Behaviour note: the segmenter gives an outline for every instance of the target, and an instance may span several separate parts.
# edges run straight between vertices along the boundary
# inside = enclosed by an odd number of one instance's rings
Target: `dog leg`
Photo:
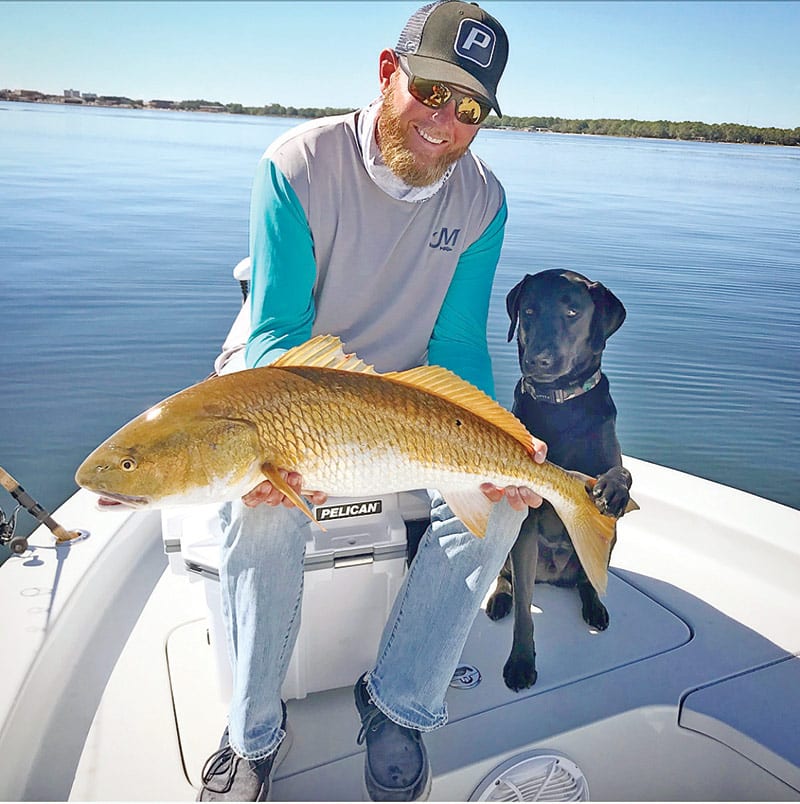
[[[607,629],[610,621],[609,614],[606,608],[599,598],[594,588],[585,576],[578,581],[578,589],[582,605],[582,616],[585,622],[591,627],[599,631],[603,631]]]
[[[531,607],[538,555],[538,535],[535,529],[523,528],[510,554],[513,583],[514,624],[512,649],[503,670],[505,685],[516,692],[534,685],[536,681],[534,631]]]
[[[504,565],[496,581],[495,590],[487,601],[486,609],[486,613],[489,618],[495,621],[499,620],[508,615],[512,607],[512,600],[513,592],[511,562],[510,557],[507,557]]]

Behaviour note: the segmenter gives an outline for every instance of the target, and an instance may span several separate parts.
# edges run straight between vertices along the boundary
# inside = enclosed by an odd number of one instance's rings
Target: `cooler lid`
[[[310,526],[306,531],[307,539],[304,566],[306,571],[328,568],[335,568],[406,557],[406,531],[397,493],[366,498],[331,498],[324,505],[313,507],[315,517],[321,527]],[[179,548],[187,570],[211,578],[219,578],[219,554],[222,537],[218,516],[219,505],[211,504],[162,511],[162,527],[165,551],[174,552]],[[410,504],[415,517],[420,505],[419,501],[412,497]]]

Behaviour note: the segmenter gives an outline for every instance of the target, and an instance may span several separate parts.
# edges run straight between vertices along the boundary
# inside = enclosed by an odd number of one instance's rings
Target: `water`
[[[703,476],[800,508],[800,457],[796,435],[800,382],[800,158],[798,149],[484,131],[474,148],[493,168],[507,188],[510,216],[490,312],[489,334],[500,401],[509,406],[517,373],[515,345],[506,343],[505,293],[526,273],[567,266],[607,285],[627,305],[628,320],[609,342],[603,362],[619,412],[618,430],[625,453]],[[195,113],[156,112],[6,103],[0,108],[0,463],[48,508],[55,508],[75,490],[72,475],[81,458],[114,429],[157,400],[207,375],[241,300],[230,270],[246,254],[249,193],[256,163],[267,144],[298,121]],[[20,531],[28,532],[33,520],[23,513]],[[0,507],[9,512],[12,499],[2,492]]]

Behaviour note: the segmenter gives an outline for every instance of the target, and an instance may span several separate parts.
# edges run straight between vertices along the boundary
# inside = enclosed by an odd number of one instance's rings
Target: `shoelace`
[[[220,788],[215,788],[215,792],[225,792],[230,789],[236,764],[237,756],[229,744],[218,750],[208,758],[203,768],[201,776],[203,783],[206,787],[213,778],[225,775],[224,786]]]
[[[362,725],[356,740],[358,745],[363,744],[366,739],[367,732],[371,730],[375,733],[382,724],[390,719],[376,707],[372,704],[372,710],[362,721]]]

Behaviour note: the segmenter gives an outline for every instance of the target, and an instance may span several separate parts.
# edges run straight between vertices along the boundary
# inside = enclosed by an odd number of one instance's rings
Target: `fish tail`
[[[569,506],[570,510],[558,511],[559,506],[554,505],[568,532],[574,548],[588,579],[600,596],[606,592],[609,560],[615,534],[617,518],[601,513],[586,490],[594,485],[595,479],[577,472],[568,472],[580,487],[576,491],[575,504]]]

